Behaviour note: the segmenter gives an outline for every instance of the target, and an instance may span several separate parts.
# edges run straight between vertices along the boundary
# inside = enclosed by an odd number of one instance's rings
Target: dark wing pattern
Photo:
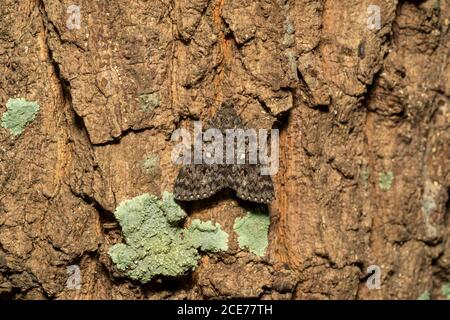
[[[179,200],[188,201],[203,199],[207,198],[224,188],[230,188],[235,190],[238,197],[242,199],[258,203],[269,203],[275,198],[275,194],[272,181],[270,175],[261,175],[259,164],[223,164],[194,164],[184,165],[180,170],[174,186],[174,197]],[[209,123],[209,127],[219,129],[225,137],[225,129],[245,129],[242,121],[230,102],[224,102],[221,108]],[[224,149],[224,163],[225,163],[225,147]],[[248,160],[248,147],[246,157]]]
[[[231,165],[231,174],[229,175],[228,186],[236,191],[237,196],[242,199],[258,203],[270,203],[275,197],[274,188],[270,175],[261,175],[259,165],[244,164],[242,165]]]
[[[186,201],[198,200],[208,198],[225,187],[225,179],[221,174],[222,171],[217,164],[210,165],[202,164],[190,164],[182,167],[175,182],[174,189],[174,195],[175,199]]]

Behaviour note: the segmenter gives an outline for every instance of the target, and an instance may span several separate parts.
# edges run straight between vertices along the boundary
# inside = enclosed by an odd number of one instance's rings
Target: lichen
[[[440,0],[435,0],[433,4],[433,8],[436,10],[439,10],[440,8]]]
[[[292,78],[298,80],[298,75],[297,70],[298,66],[297,59],[296,55],[290,50],[286,50],[285,55],[287,56],[288,60],[288,64],[290,69],[290,73]]]
[[[158,155],[153,154],[149,154],[143,162],[143,167],[148,175],[149,174],[153,173],[156,170],[159,165],[159,159]]]
[[[442,295],[446,297],[446,299],[449,299],[450,301],[450,282],[446,282],[448,283],[443,284],[441,288]]]
[[[424,197],[422,200],[422,207],[425,213],[428,215],[434,210],[437,208],[436,202],[432,198],[428,198],[424,196]]]
[[[212,225],[214,224],[210,221],[203,222],[195,218],[192,222],[186,234],[187,239],[196,247],[203,251],[217,252],[218,251],[226,251],[228,248],[228,234],[222,231],[220,224]]]
[[[426,228],[426,233],[428,237],[437,237],[438,231],[436,227],[433,223],[433,219],[431,217],[432,212],[437,209],[437,204],[435,199],[437,199],[442,189],[441,188],[440,184],[434,182],[427,179],[425,180],[423,193],[422,200],[422,207],[423,217]]]
[[[294,27],[290,21],[288,20],[287,19],[284,23],[284,35],[282,43],[287,47],[289,47],[293,45],[295,41],[294,32]]]
[[[394,177],[393,173],[389,171],[390,172],[384,172],[380,173],[379,179],[379,183],[381,190],[386,191],[387,191],[391,189]]]
[[[3,115],[1,124],[5,129],[9,130],[12,135],[17,136],[21,134],[29,123],[34,120],[35,116],[39,110],[39,106],[37,102],[33,101],[28,101],[22,98],[16,99],[9,99],[6,105],[7,111]]]
[[[418,300],[430,300],[431,298],[429,291],[427,290],[428,291],[424,291],[418,298]]]
[[[268,213],[260,210],[252,212],[248,212],[246,216],[235,220],[234,227],[235,232],[238,234],[238,241],[239,247],[243,249],[247,249],[251,252],[259,256],[263,256],[268,245],[268,232],[269,228],[270,220]]]
[[[293,34],[295,30],[293,25],[291,21],[287,20],[284,23],[284,30],[286,34]]]
[[[364,185],[367,185],[367,183],[370,177],[371,171],[370,167],[366,166],[362,166],[364,167],[361,170],[361,177],[363,181]]]
[[[159,94],[157,92],[153,93],[143,94],[139,96],[139,101],[140,107],[142,111],[150,112],[160,105],[160,99]]]
[[[216,252],[227,249],[227,241],[228,235],[223,231],[218,224],[214,226],[211,222],[202,222],[194,220],[190,228],[184,229],[178,225],[186,217],[186,213],[182,210],[174,200],[172,194],[164,192],[161,200],[151,194],[145,194],[123,202],[118,206],[114,214],[121,226],[125,242],[114,245],[109,249],[109,254],[119,270],[123,271],[130,278],[145,283],[149,281],[156,276],[180,276],[196,268],[200,257],[199,250]]]

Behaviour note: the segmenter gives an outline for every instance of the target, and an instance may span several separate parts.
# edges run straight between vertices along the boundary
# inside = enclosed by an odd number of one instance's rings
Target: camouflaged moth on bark
[[[269,203],[275,198],[275,194],[272,180],[270,175],[263,175],[261,169],[262,165],[261,162],[255,162],[250,160],[249,151],[249,140],[245,140],[245,154],[240,152],[243,151],[237,145],[237,141],[233,140],[231,144],[234,145],[233,152],[234,159],[245,159],[244,163],[239,164],[240,161],[234,161],[231,163],[226,159],[227,155],[225,145],[229,147],[229,143],[225,144],[225,139],[223,139],[222,149],[224,153],[218,156],[223,158],[223,161],[215,162],[208,164],[204,162],[196,164],[195,163],[184,164],[180,170],[174,185],[174,196],[176,200],[189,201],[204,199],[209,197],[223,189],[228,188],[233,189],[238,197],[242,199],[258,203]],[[219,130],[222,136],[226,136],[230,129],[243,131],[247,130],[238,114],[235,110],[231,102],[224,102],[219,110],[216,114],[209,122],[206,129],[211,128]],[[208,142],[203,142],[201,153],[207,157],[212,155],[205,149],[208,149]],[[265,140],[264,145],[267,143],[267,135]]]

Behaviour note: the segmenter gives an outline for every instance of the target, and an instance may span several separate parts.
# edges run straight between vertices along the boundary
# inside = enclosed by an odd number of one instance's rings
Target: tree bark
[[[0,114],[6,113],[8,99],[21,98],[38,102],[41,110],[18,137],[0,126],[0,299],[198,299],[244,297],[266,299],[416,299],[428,293],[433,299],[445,299],[443,287],[450,281],[450,32],[450,1],[444,0],[413,1],[319,0],[111,0],[107,1],[3,0],[0,5]],[[203,254],[197,269],[186,276],[141,284],[119,275],[108,254],[109,247],[123,240],[120,226],[113,214],[120,202],[148,192],[161,197],[162,191],[171,191],[179,167],[171,162],[172,132],[179,127],[190,128],[194,120],[207,121],[226,99],[233,99],[244,122],[255,128],[280,128],[280,168],[274,179],[276,198],[268,207],[271,222],[266,253],[262,258],[239,247],[232,223],[252,208],[226,192],[200,203],[185,206],[188,224],[194,218],[217,221],[229,235],[229,250],[219,254]],[[82,281],[80,289],[67,288],[67,266],[79,266]],[[379,266],[381,284],[378,289],[368,289],[368,267]],[[380,28],[368,25],[371,5],[380,6]],[[80,21],[75,20],[70,5],[79,5]]]

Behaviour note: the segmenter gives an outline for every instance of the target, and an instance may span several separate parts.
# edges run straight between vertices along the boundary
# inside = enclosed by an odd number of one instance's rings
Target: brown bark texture
[[[405,1],[378,0],[0,0],[0,115],[6,113],[8,99],[21,98],[39,102],[39,112],[19,136],[0,126],[0,299],[175,299],[248,298],[271,299],[416,299],[426,293],[433,299],[445,299],[442,288],[450,281],[450,0]],[[216,221],[229,235],[229,250],[219,253],[203,253],[197,269],[181,277],[155,280],[143,285],[118,273],[107,251],[124,237],[113,213],[120,202],[148,192],[160,197],[163,191],[171,192],[179,167],[171,161],[171,133],[178,128],[190,128],[195,120],[207,121],[226,99],[232,99],[244,122],[255,128],[280,129],[279,171],[273,178],[277,198],[267,207],[270,215],[269,244],[262,258],[239,247],[233,225],[236,218],[244,216],[250,205],[224,192],[207,200],[186,205],[186,226],[193,219]],[[83,282],[80,289],[67,288],[67,267],[72,264],[79,266]],[[378,265],[381,272],[381,287],[372,290],[367,286],[368,266]],[[368,28],[368,6],[380,7],[380,28]],[[75,4],[80,8],[79,28],[70,28],[68,7]],[[155,162],[151,170],[145,170],[142,163],[150,155]]]

